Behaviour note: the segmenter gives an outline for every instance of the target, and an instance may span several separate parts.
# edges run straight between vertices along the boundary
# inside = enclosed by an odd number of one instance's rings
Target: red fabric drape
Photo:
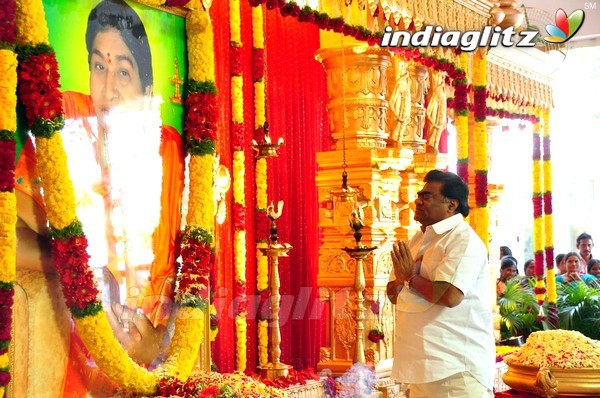
[[[224,223],[215,228],[215,267],[212,274],[213,290],[213,298],[219,318],[219,332],[216,340],[212,345],[212,358],[219,372],[230,372],[234,370],[235,350],[235,335],[231,304],[234,292],[233,288],[234,272],[231,256],[233,252],[233,234],[231,206],[227,206],[228,215]],[[229,40],[230,36],[229,25],[229,2],[217,1],[211,7],[210,12],[214,33],[215,71],[216,82],[218,93],[217,98],[219,113],[218,125],[217,150],[221,163],[226,165],[231,171],[232,159],[230,132],[231,109],[229,96],[230,90]],[[233,202],[231,189],[227,194],[227,203]]]
[[[266,53],[267,117],[272,138],[284,137],[285,141],[278,158],[269,159],[269,172],[272,178],[269,182],[269,200],[284,201],[283,215],[278,221],[280,241],[293,245],[289,258],[281,259],[280,266],[282,302],[280,316],[282,339],[282,361],[299,369],[316,366],[319,356],[319,348],[324,341],[325,322],[321,309],[323,304],[319,302],[316,284],[319,240],[317,194],[315,182],[316,168],[316,152],[324,150],[328,142],[328,127],[325,106],[327,93],[326,88],[325,72],[320,64],[314,58],[315,51],[319,48],[319,31],[314,25],[283,17],[276,10],[266,12]]]

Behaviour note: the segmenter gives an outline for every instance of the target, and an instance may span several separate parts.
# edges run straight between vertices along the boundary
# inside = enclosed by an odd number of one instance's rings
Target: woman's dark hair
[[[534,259],[531,259],[527,260],[524,264],[524,272],[525,274],[528,267],[531,263],[534,263]]]
[[[559,263],[562,262],[565,257],[565,254],[563,253],[559,254],[555,257],[555,265],[561,264]]]
[[[509,256],[503,256],[501,260],[501,270],[512,267],[515,267],[518,275],[518,262],[515,257]]]
[[[467,184],[457,175],[451,172],[446,172],[439,170],[431,170],[425,175],[424,182],[442,182],[441,194],[450,199],[456,200],[458,201],[457,212],[462,214],[465,218],[469,215],[468,199],[469,189]]]
[[[598,259],[590,259],[587,264],[587,269],[588,273],[590,273],[593,266],[600,263],[600,260]]]
[[[150,48],[146,31],[140,18],[136,12],[123,0],[102,0],[90,13],[88,19],[86,34],[86,45],[88,53],[88,64],[91,68],[91,59],[93,43],[97,35],[110,29],[114,29],[118,31],[126,45],[130,50],[138,65],[142,89],[145,92],[147,88],[153,84],[152,60]]]
[[[569,258],[570,257],[574,256],[578,258],[581,263],[582,259],[579,253],[577,252],[568,252],[570,253],[566,253],[564,257],[565,262],[567,262]]]
[[[499,251],[500,249],[500,255],[501,257],[508,256],[512,256],[512,252],[510,248],[507,246],[500,246]]]

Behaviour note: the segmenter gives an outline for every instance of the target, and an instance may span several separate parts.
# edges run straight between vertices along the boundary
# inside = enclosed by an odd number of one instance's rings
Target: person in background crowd
[[[576,247],[583,262],[580,265],[580,273],[587,273],[587,268],[586,266],[589,260],[593,258],[592,252],[593,246],[593,240],[591,236],[587,233],[583,231],[576,239]]]
[[[504,256],[501,260],[500,276],[497,280],[496,287],[496,291],[497,297],[501,297],[504,293],[506,289],[506,283],[511,279],[518,275],[518,261],[514,257],[510,256]]]
[[[596,278],[600,280],[600,260],[598,259],[590,259],[587,264],[588,275],[589,274],[595,276]]]
[[[562,253],[557,255],[556,254],[555,261],[556,271],[556,275],[566,274],[566,268],[565,255],[566,254]]]
[[[582,274],[579,273],[580,265],[582,261],[580,255],[576,252],[570,252],[565,255],[565,259],[567,270],[565,274],[562,274],[556,277],[556,281],[561,283],[568,284],[581,281],[587,284],[593,281],[597,280],[596,277],[586,273]]]
[[[506,256],[512,256],[512,252],[510,248],[507,246],[501,246],[499,250],[499,254],[500,254],[499,258],[501,259]]]
[[[493,398],[495,344],[490,304],[489,279],[486,248],[479,237],[464,219],[469,213],[468,200],[468,187],[460,177],[450,172],[432,170],[424,177],[425,185],[417,194],[414,219],[421,224],[421,229],[407,242],[395,243],[391,254],[393,266],[386,292],[389,299],[396,307],[395,351],[392,373],[394,379],[409,384],[411,398],[438,397],[469,398]]]
[[[535,264],[534,259],[528,259],[524,264],[524,273],[525,277],[534,277],[535,275]]]

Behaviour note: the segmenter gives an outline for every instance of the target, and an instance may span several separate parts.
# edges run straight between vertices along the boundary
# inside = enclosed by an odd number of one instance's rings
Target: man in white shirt
[[[587,273],[587,265],[589,260],[593,258],[592,252],[593,246],[594,248],[593,240],[590,234],[583,232],[576,239],[576,247],[578,250],[582,260],[580,264],[579,274],[583,274]]]
[[[391,255],[394,269],[387,287],[387,294],[392,303],[396,305],[396,328],[394,362],[391,376],[399,381],[409,384],[411,398],[431,397],[476,398],[493,397],[495,348],[490,304],[491,296],[486,246],[464,219],[468,214],[468,186],[455,174],[432,169],[426,176],[424,188],[417,195],[414,219],[421,224],[421,230],[407,242],[399,242],[394,245]]]

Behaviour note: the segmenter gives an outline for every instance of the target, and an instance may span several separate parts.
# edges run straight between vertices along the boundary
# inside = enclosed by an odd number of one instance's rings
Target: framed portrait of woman
[[[145,313],[154,324],[162,323],[167,315],[174,284],[174,264],[177,254],[176,241],[180,226],[180,202],[183,180],[182,126],[183,122],[183,88],[186,77],[185,15],[172,10],[160,9],[125,0],[91,0],[69,1],[43,0],[50,42],[55,51],[59,69],[66,127],[61,131],[77,202],[77,213],[89,242],[90,264],[103,281],[103,299],[118,302]]]

